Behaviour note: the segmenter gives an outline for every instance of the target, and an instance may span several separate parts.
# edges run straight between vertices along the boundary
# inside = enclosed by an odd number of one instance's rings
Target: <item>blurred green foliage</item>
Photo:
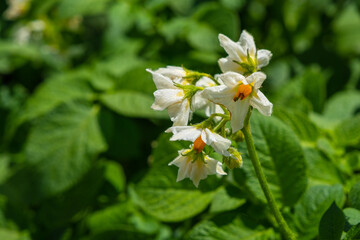
[[[169,134],[160,134],[171,125],[166,112],[156,112],[150,109],[155,88],[150,75],[145,69],[174,65],[215,74],[221,72],[216,61],[226,54],[217,41],[217,34],[222,33],[237,41],[242,28],[254,35],[258,47],[272,50],[273,58],[264,71],[268,77],[262,89],[274,104],[274,116],[270,118],[254,115],[252,121],[255,144],[274,194],[281,205],[285,217],[301,239],[345,239],[357,239],[360,234],[360,90],[360,1],[320,0],[252,0],[222,0],[216,1],[194,0],[9,0],[0,2],[0,140],[0,239],[9,240],[50,239],[68,240],[139,239],[280,239],[279,231],[268,209],[243,143],[239,143],[239,148],[244,155],[244,168],[230,171],[227,177],[221,179],[213,176],[203,181],[197,190],[188,179],[176,184],[177,168],[166,166],[187,143],[169,142]]]

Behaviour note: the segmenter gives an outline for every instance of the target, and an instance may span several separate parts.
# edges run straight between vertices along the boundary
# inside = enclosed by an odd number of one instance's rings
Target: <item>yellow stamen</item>
[[[197,150],[197,153],[201,153],[204,148],[206,144],[201,138],[201,136],[199,136],[194,142],[193,148],[196,152]]]
[[[252,87],[250,85],[240,84],[238,88],[236,93],[233,98],[233,99],[235,102],[240,98],[242,100],[246,98],[248,96],[249,96],[252,91]]]

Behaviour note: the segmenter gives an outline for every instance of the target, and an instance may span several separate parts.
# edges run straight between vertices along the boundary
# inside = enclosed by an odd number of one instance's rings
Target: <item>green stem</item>
[[[270,189],[260,163],[255,147],[250,128],[250,119],[252,108],[250,108],[245,119],[244,124],[242,131],[244,134],[247,147],[249,154],[251,160],[260,184],[268,202],[270,208],[275,217],[275,218],[279,225],[281,231],[285,239],[292,240],[296,240],[295,236],[287,224],[280,211],[277,205],[273,195]]]

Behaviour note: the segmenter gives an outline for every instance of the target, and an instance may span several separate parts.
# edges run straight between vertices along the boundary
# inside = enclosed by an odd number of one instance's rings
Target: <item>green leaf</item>
[[[88,81],[91,77],[91,71],[83,70],[60,74],[52,77],[43,83],[28,100],[19,113],[10,124],[8,132],[7,131],[8,137],[11,137],[17,127],[26,122],[43,115],[49,112],[58,106],[63,103],[81,99],[88,100],[93,98],[94,94]]]
[[[168,163],[178,156],[178,151],[184,146],[177,142],[170,142],[168,134],[159,138],[159,142],[155,144],[159,146],[153,152],[153,163],[151,168],[147,174],[142,178],[140,182],[131,188],[131,192],[135,202],[146,212],[151,215],[162,221],[177,222],[194,216],[203,211],[211,201],[219,184],[218,179],[213,175],[200,182],[199,188],[196,188],[189,179],[185,179],[180,182],[176,182],[178,168],[174,166],[168,166]]]
[[[347,208],[342,211],[344,212],[347,223],[352,226],[359,224],[360,224],[360,211],[356,209],[352,208]]]
[[[357,225],[352,227],[347,233],[344,240],[355,240],[360,239],[360,224]]]
[[[326,91],[327,75],[323,73],[325,72],[317,66],[313,66],[308,68],[307,68],[302,77],[303,91],[304,95],[312,104],[313,108],[315,112],[322,112],[326,98]],[[316,81],[313,80],[316,79]]]
[[[351,206],[359,210],[360,210],[360,181],[353,186],[349,194],[349,199]]]
[[[9,175],[10,161],[9,156],[4,154],[0,154],[0,184],[4,182],[8,176]]]
[[[300,139],[303,145],[312,144],[316,143],[316,141],[319,136],[319,131],[316,125],[310,121],[310,119],[303,113],[299,111],[294,110],[290,110],[282,107],[277,107],[274,112],[274,115],[281,120],[286,124],[291,127],[291,128]]]
[[[360,114],[355,115],[357,116],[342,121],[335,127],[333,137],[336,143],[341,146],[355,146],[359,145],[360,141]]]
[[[297,204],[295,207],[294,219],[295,225],[298,230],[299,236],[299,240],[305,240],[314,238],[317,235],[321,218],[326,211],[335,200],[337,205],[341,207],[345,199],[344,193],[343,189],[341,185],[327,186],[329,185],[317,185],[309,188],[305,193],[303,197]]]
[[[271,189],[276,198],[280,200],[284,205],[291,206],[295,204],[304,192],[307,184],[306,169],[305,161],[303,152],[299,142],[293,131],[279,120],[273,117],[269,118],[254,114],[251,120],[251,129],[256,149],[263,168]],[[257,197],[265,201],[265,197],[262,192],[261,188],[250,160],[244,144],[240,144],[240,152],[244,153],[243,157],[244,161],[243,169],[246,176],[246,185],[255,193]],[[233,176],[241,183],[243,176],[236,174],[237,170]]]
[[[217,31],[216,31],[208,25],[204,23],[199,23],[194,21],[190,26],[190,27],[187,34],[187,39],[190,45],[194,48],[200,50],[211,52],[219,49],[218,36]]]
[[[122,167],[119,163],[112,161],[105,161],[103,163],[105,167],[105,178],[117,191],[118,192],[122,192],[125,190],[126,184],[125,175],[124,171]]]
[[[327,184],[331,185],[334,184],[343,183],[342,177],[339,171],[334,164],[323,156],[318,149],[307,147],[303,147],[304,151],[306,163],[308,169],[309,179],[309,185],[322,184]]]
[[[110,93],[102,94],[100,98],[103,104],[112,110],[119,114],[130,117],[151,118],[161,118],[165,119],[169,117],[166,112],[162,111],[163,112],[156,111],[151,109],[151,106],[154,101],[154,98],[149,96],[149,95],[138,92],[125,90],[120,90],[114,93]]]
[[[91,162],[95,159],[96,155],[105,150],[106,146],[98,125],[97,116],[99,110],[99,106],[90,106],[87,104],[79,102],[75,102],[59,106],[53,111],[36,122],[31,130],[25,150],[27,163],[36,166],[38,177],[41,181],[41,193],[47,196],[58,193],[69,187],[81,178],[91,165]]]
[[[245,196],[241,193],[240,189],[230,185],[231,186],[222,187],[217,191],[211,203],[210,208],[210,212],[215,213],[227,211],[235,209],[243,205],[246,201]]]
[[[344,229],[345,221],[344,213],[337,206],[334,201],[329,208],[324,214],[321,219],[319,227],[319,240],[339,240],[341,236]]]
[[[250,219],[246,216],[236,215],[236,213],[231,212],[229,213],[224,213],[217,216],[210,220],[206,220],[202,222],[197,225],[191,230],[187,239],[192,240],[234,240],[243,239],[250,240],[273,239],[275,235],[273,229],[266,229],[257,222]]]
[[[358,108],[360,108],[360,92],[358,91],[350,90],[352,91],[345,91],[337,93],[328,100],[324,109],[324,116],[327,118],[337,122],[353,117],[353,116]]]

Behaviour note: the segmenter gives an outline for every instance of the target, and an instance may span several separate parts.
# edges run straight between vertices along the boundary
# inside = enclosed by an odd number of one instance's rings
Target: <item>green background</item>
[[[220,32],[237,41],[243,28],[253,34],[258,49],[269,49],[273,54],[270,64],[262,70],[268,75],[262,90],[274,105],[273,117],[268,118],[255,113],[252,118],[252,129],[257,150],[272,190],[288,223],[300,239],[359,239],[360,230],[360,1],[302,0],[277,1],[273,0],[222,0],[218,1],[184,0],[41,0],[23,1],[23,6],[8,6],[14,0],[0,1],[0,239],[9,240],[50,239],[68,240],[147,239],[197,239],[201,240],[264,239],[281,239],[275,220],[268,209],[243,142],[238,143],[238,148],[243,154],[244,165],[242,169],[226,170],[229,176],[222,178],[212,176],[201,182],[197,190],[188,178],[176,184],[177,167],[166,165],[177,156],[177,151],[188,146],[189,142],[169,142],[170,135],[162,132],[171,125],[166,111],[157,112],[150,109],[156,88],[146,68],[155,69],[172,65],[213,74],[221,73],[216,60],[227,55],[216,38]],[[193,116],[193,123],[203,120],[202,114]]]

